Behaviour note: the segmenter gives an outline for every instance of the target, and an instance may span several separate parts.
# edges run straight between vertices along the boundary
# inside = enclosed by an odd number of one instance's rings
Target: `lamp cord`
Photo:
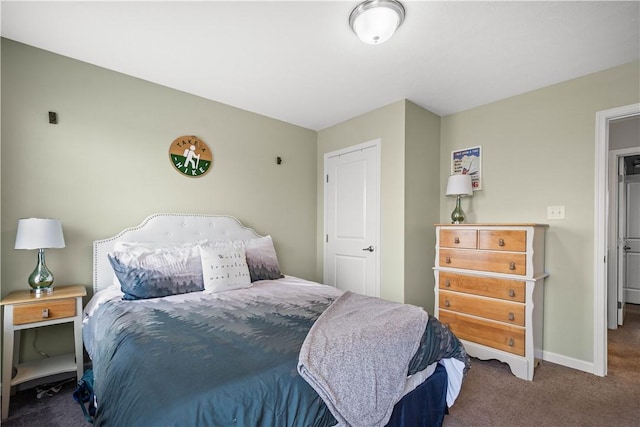
[[[34,328],[34,332],[35,332],[33,341],[32,345],[34,350],[41,355],[47,358],[51,357],[46,353],[37,348],[36,342],[38,337],[38,328]]]

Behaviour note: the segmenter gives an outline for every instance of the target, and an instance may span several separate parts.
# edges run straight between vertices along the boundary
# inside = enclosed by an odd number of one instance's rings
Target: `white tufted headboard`
[[[114,276],[113,270],[106,255],[113,250],[115,243],[119,241],[132,242],[154,242],[175,243],[196,242],[206,239],[210,241],[233,240],[246,240],[262,236],[256,233],[253,229],[245,227],[234,217],[220,215],[159,213],[148,217],[138,226],[126,229],[113,237],[101,240],[94,241],[93,248],[94,259],[93,266],[94,277],[93,282],[94,293],[113,284]]]

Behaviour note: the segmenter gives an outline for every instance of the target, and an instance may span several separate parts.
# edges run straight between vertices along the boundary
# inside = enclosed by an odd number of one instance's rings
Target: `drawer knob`
[[[515,320],[515,316],[513,312],[509,312],[508,316],[508,320],[510,321],[514,321]]]
[[[451,257],[447,256],[445,259],[445,263],[450,264],[451,262]]]
[[[48,318],[49,316],[49,309],[47,308],[43,308],[42,311],[42,318]]]
[[[461,243],[460,242],[460,238],[459,237],[455,237],[454,239],[454,243],[457,244]]]
[[[515,295],[515,291],[514,289],[510,289],[509,292],[509,297],[515,297],[516,293]]]
[[[445,287],[450,287],[451,285],[450,281],[451,280],[447,279],[445,281]]]
[[[499,239],[498,244],[498,246],[502,246],[501,247],[505,246],[505,244],[504,239],[500,238],[502,239]]]
[[[515,262],[510,262],[509,265],[509,270],[513,271],[514,270],[516,269],[516,265]]]
[[[508,344],[511,348],[512,347],[516,344],[515,343],[513,338],[509,338]]]
[[[449,300],[445,300],[444,306],[446,307],[450,307],[450,303]]]

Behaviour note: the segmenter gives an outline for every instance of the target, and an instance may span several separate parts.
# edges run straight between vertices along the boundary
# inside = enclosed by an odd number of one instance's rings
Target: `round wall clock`
[[[172,143],[169,152],[170,159],[173,165],[180,173],[189,177],[198,177],[203,175],[208,171],[213,159],[212,153],[208,146],[201,140],[195,136],[186,135],[176,138]]]

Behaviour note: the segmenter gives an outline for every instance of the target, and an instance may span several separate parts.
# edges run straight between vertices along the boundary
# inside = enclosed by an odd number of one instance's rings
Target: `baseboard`
[[[546,361],[564,366],[589,373],[594,374],[594,366],[593,362],[589,362],[577,359],[554,353],[546,351],[543,351],[543,360]]]

